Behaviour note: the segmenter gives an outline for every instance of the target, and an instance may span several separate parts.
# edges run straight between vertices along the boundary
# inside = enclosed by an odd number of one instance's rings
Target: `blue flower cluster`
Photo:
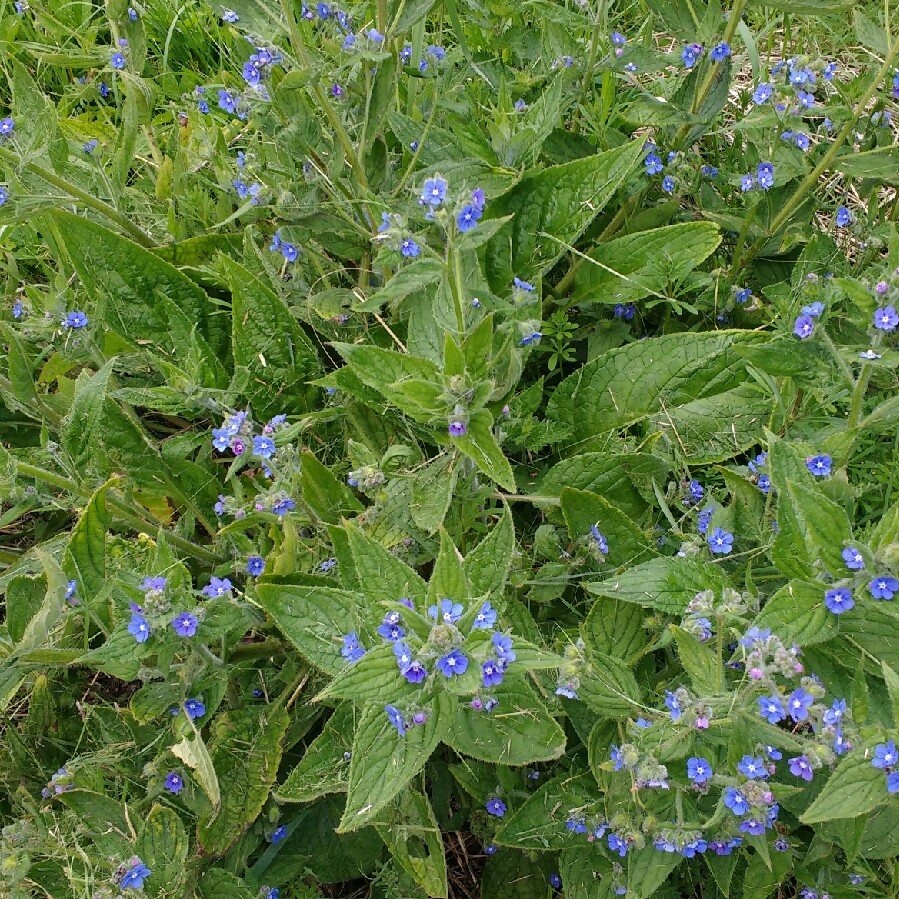
[[[857,546],[849,545],[842,550],[842,558],[850,574],[841,578],[832,586],[825,590],[824,603],[828,610],[834,614],[842,614],[854,608],[857,595],[865,588],[874,600],[891,601],[899,591],[899,579],[889,562],[881,559],[866,546],[861,549]]]

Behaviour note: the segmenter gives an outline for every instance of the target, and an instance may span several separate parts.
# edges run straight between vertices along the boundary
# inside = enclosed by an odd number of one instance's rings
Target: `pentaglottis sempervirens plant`
[[[0,237],[4,294],[0,372],[0,586],[6,599],[0,634],[1,893],[14,897],[545,897],[892,896],[899,820],[898,448],[899,210],[899,40],[889,6],[827,2],[597,4],[575,1],[377,0],[373,3],[92,4],[26,0],[0,5]]]

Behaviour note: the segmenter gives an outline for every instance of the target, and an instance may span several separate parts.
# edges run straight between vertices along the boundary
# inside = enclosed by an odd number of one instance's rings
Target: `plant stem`
[[[572,125],[572,132],[576,134],[579,130],[580,122],[579,110],[585,100],[589,87],[592,82],[599,40],[600,31],[604,20],[604,6],[605,0],[598,0],[595,20],[587,64],[582,82],[581,88],[575,108],[575,116]]]
[[[120,226],[130,237],[145,248],[153,248],[156,244],[136,225],[110,205],[34,162],[22,160],[9,150],[0,146],[0,160],[15,168],[21,165],[28,171],[67,193],[85,206],[103,215]]]

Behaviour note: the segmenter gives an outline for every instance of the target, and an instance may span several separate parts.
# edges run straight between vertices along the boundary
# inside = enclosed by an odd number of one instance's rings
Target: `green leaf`
[[[184,736],[180,742],[170,747],[170,752],[179,759],[193,771],[197,781],[216,810],[221,800],[220,786],[212,759],[200,733],[192,723],[194,737]]]
[[[314,389],[307,384],[320,374],[320,364],[316,350],[299,325],[285,302],[251,273],[227,256],[217,257],[232,293],[232,347],[236,377],[257,418],[262,419],[284,411],[310,411],[313,407]]]
[[[702,696],[717,696],[725,686],[723,671],[719,670],[717,656],[712,646],[700,642],[696,637],[680,628],[672,625],[671,629],[674,635],[677,646],[679,659],[689,677],[696,693]]]
[[[303,498],[311,509],[324,521],[336,525],[345,514],[362,512],[364,507],[348,487],[336,478],[329,469],[325,466],[309,451],[302,451],[301,456],[301,486]]]
[[[489,207],[490,217],[496,219],[513,213],[514,220],[496,235],[487,246],[486,268],[491,287],[496,291],[505,290],[515,274],[526,280],[533,280],[549,269],[566,251],[566,246],[575,243],[628,177],[643,152],[642,141],[634,141],[607,152],[526,174],[517,185]]]
[[[334,676],[347,666],[341,654],[343,636],[361,628],[361,622],[356,621],[356,612],[359,607],[359,595],[336,588],[260,582],[257,587],[257,596],[260,603],[272,616],[282,633],[291,641],[310,663]]]
[[[218,359],[227,359],[227,324],[223,315],[218,313],[204,291],[177,269],[150,251],[87,218],[60,210],[48,212],[65,250],[82,281],[101,301],[101,318],[112,331],[136,345],[150,346],[163,358],[170,357],[174,346],[176,358],[185,358],[191,349],[190,330],[196,327],[206,354]],[[185,334],[184,321],[189,323]]]
[[[416,525],[431,535],[442,525],[452,500],[460,469],[460,460],[457,454],[441,454],[429,462],[415,477],[412,487],[412,501],[410,507],[412,517]]]
[[[103,419],[109,382],[112,370],[111,360],[92,375],[86,368],[80,372],[75,383],[73,399],[68,413],[62,422],[60,432],[62,445],[71,456],[76,466],[81,467],[87,463],[91,455],[95,454],[103,436]]]
[[[149,897],[172,897],[181,894],[185,878],[188,849],[188,836],[177,812],[155,803],[142,823],[136,846],[136,854],[153,873],[146,881],[143,889]]]
[[[126,855],[131,852],[131,830],[124,806],[117,800],[103,794],[89,790],[77,788],[57,795],[55,799],[73,811],[79,818],[96,845],[96,850],[103,854],[113,855],[117,854]]]
[[[387,846],[392,860],[401,866],[425,891],[428,897],[448,897],[446,862],[443,838],[427,796],[410,788],[402,793],[395,807],[390,810],[385,824],[376,826],[376,830]]]
[[[585,585],[587,590],[592,593],[631,602],[669,614],[680,615],[697,593],[711,588],[717,595],[726,586],[731,586],[722,569],[713,563],[689,557],[667,557],[654,559],[631,568],[617,576],[599,583],[592,582]]]
[[[760,628],[769,630],[787,644],[794,642],[802,646],[811,645],[828,640],[837,633],[835,618],[824,606],[825,586],[793,579],[768,599],[753,624]]]
[[[515,548],[515,535],[511,512],[508,507],[504,505],[502,517],[485,538],[465,556],[464,571],[469,583],[471,595],[475,597],[501,593],[505,585]]]
[[[776,852],[770,855],[770,862],[763,854],[756,852],[750,858],[743,877],[743,899],[765,899],[780,887],[789,873],[793,863],[789,853],[782,853]]]
[[[329,793],[346,792],[348,785],[349,763],[347,753],[351,752],[354,731],[356,725],[357,709],[351,701],[340,704],[327,722],[322,732],[307,748],[300,763],[291,771],[284,783],[274,789],[274,794],[278,800],[285,802],[309,802]]]
[[[494,840],[502,846],[536,850],[563,849],[571,846],[576,838],[564,825],[573,813],[586,817],[592,813],[605,811],[600,805],[595,782],[591,774],[565,774],[555,776],[546,782],[517,809],[507,816]]]
[[[79,664],[104,673],[124,681],[133,681],[137,679],[142,663],[142,655],[141,644],[136,643],[133,636],[123,626],[111,633],[102,645],[81,656],[78,660]]]
[[[644,340],[604,353],[562,381],[550,398],[546,417],[570,428],[570,444],[582,443],[644,420],[647,431],[660,433],[691,459],[691,464],[729,459],[758,440],[771,415],[770,400],[762,401],[746,381],[745,363],[735,348],[767,339],[762,334],[745,331],[722,331],[714,332],[670,334]],[[720,425],[724,418],[731,424],[725,431]]]
[[[228,784],[217,809],[199,820],[198,839],[205,852],[221,855],[256,818],[267,800],[269,791],[276,777],[282,751],[282,743],[289,721],[288,713],[281,706],[271,705],[260,710],[253,707],[226,712],[216,717],[213,727],[210,752],[213,766],[219,782]]]
[[[889,146],[865,152],[848,154],[836,157],[832,166],[835,170],[855,179],[870,179],[895,185],[899,183],[899,147]]]
[[[440,550],[434,566],[428,586],[428,604],[435,604],[444,598],[450,598],[454,601],[465,603],[469,596],[469,589],[463,566],[463,558],[444,529],[440,531]]]
[[[370,650],[359,660],[346,666],[316,698],[316,701],[336,698],[353,700],[357,702],[378,701],[384,703],[393,702],[412,697],[421,692],[421,688],[411,684],[401,675],[393,649],[393,644],[385,645],[381,644]]]
[[[628,854],[628,867],[627,882],[628,894],[633,891],[634,899],[648,899],[669,877],[684,859],[677,853],[668,853],[660,852],[652,846]]]
[[[844,757],[826,783],[824,787],[800,819],[805,825],[856,817],[870,812],[889,798],[886,788],[886,777],[883,771],[873,767],[867,754],[854,753]]]
[[[479,470],[510,492],[515,492],[516,486],[511,467],[493,435],[493,418],[486,409],[480,409],[470,415],[465,435],[450,437],[450,441],[475,462]]]
[[[812,0],[798,0],[794,3],[790,0],[752,0],[752,5],[762,6],[783,11],[796,15],[819,16],[823,13],[833,14],[843,12],[853,6],[852,0]]]
[[[384,546],[366,536],[357,526],[348,524],[346,528],[348,533],[350,546],[355,564],[357,577],[363,586],[370,603],[375,604],[384,601],[395,601],[402,598],[410,598],[418,605],[423,602],[427,594],[426,584],[416,572],[401,561]]]
[[[89,600],[102,591],[106,581],[105,547],[106,535],[112,519],[107,510],[105,494],[116,480],[110,480],[95,492],[71,533],[66,553],[66,562],[70,564],[75,573],[82,595]]]
[[[580,685],[577,689],[577,694],[587,707],[605,717],[616,718],[625,717],[632,714],[639,705],[641,690],[633,674],[625,662],[616,657],[594,651],[590,652],[590,663],[578,672]]]
[[[259,892],[237,876],[219,868],[209,868],[198,881],[198,886],[203,899],[258,899]],[[145,882],[149,884],[150,878]]]
[[[609,549],[605,559],[614,568],[633,564],[655,553],[650,544],[650,537],[622,511],[599,495],[565,487],[561,493],[561,505],[571,539],[577,541],[590,535],[592,526],[596,524],[607,541]]]
[[[650,295],[657,295],[669,284],[678,282],[714,252],[721,243],[721,235],[717,225],[707,222],[687,222],[627,235],[601,245],[590,253],[578,270],[571,302],[581,306],[587,303],[601,303],[609,305],[636,301]],[[600,264],[590,264],[591,259]]]
[[[338,829],[340,833],[355,830],[376,819],[378,814],[424,766],[437,745],[443,740],[452,723],[457,699],[445,693],[437,693],[424,709],[428,717],[423,725],[411,727],[402,737],[390,722],[382,703],[368,703],[363,709],[354,740],[350,770],[347,803]]]
[[[484,761],[507,765],[521,765],[558,758],[565,752],[565,736],[559,725],[550,715],[528,684],[520,678],[511,678],[507,675],[506,679],[491,692],[500,703],[492,712],[476,711],[467,703],[462,703],[456,711],[446,742],[459,753]]]
[[[600,598],[595,601],[582,627],[582,633],[585,641],[591,650],[602,655],[613,656],[626,662],[632,661],[642,652],[648,641],[644,625],[644,613],[639,605],[608,598]]]
[[[46,579],[42,577],[38,578],[20,576],[11,579],[5,591],[6,628],[10,638],[14,643],[18,643],[22,638],[29,623],[39,611],[47,591]]]
[[[885,662],[881,662],[881,666],[892,709],[894,727],[899,729],[899,676],[894,669]]]

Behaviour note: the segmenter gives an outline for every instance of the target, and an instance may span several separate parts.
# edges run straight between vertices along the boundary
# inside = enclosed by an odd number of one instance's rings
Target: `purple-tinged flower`
[[[671,692],[666,690],[664,703],[669,710],[670,717],[673,722],[679,720],[682,715],[682,710],[678,698]]]
[[[747,192],[752,190],[756,184],[751,172],[741,176],[740,186],[742,192]]]
[[[681,56],[683,62],[686,68],[692,68],[703,51],[703,46],[695,42],[684,47]]]
[[[766,753],[769,758],[776,761],[782,759],[782,753],[775,747],[771,745],[766,745],[765,750]]]
[[[787,710],[790,718],[795,722],[805,721],[808,717],[808,712],[814,701],[814,697],[809,693],[800,687],[795,690],[790,696],[787,701]]]
[[[888,332],[893,331],[899,324],[899,315],[893,305],[887,305],[886,307],[878,308],[874,315],[874,326],[876,329]]]
[[[899,753],[894,742],[891,740],[886,743],[877,745],[874,750],[874,754],[871,763],[873,767],[880,769],[893,768],[899,761]]]
[[[353,631],[343,637],[344,646],[341,650],[341,655],[349,664],[353,664],[363,657],[366,651],[365,647],[359,643],[356,632]]]
[[[551,873],[548,878],[550,886],[555,890],[561,890],[562,886],[562,879],[558,873]]]
[[[223,11],[222,18],[223,22],[229,23],[233,24],[239,21],[239,15],[235,11],[225,8]]]
[[[879,576],[870,582],[868,589],[873,598],[883,600],[892,600],[894,595],[899,589],[899,580],[890,576]]]
[[[0,137],[4,137],[12,134],[15,126],[15,123],[13,119],[9,117],[4,117],[0,122]]]
[[[497,654],[498,660],[504,669],[510,663],[515,661],[517,656],[513,648],[513,643],[511,638],[498,632],[494,632],[491,641]]]
[[[143,591],[161,591],[165,589],[167,580],[164,576],[149,576],[144,578],[143,582],[140,586],[139,589]]]
[[[224,111],[232,114],[237,112],[238,101],[230,91],[223,89],[217,91],[218,101],[218,106]]]
[[[606,538],[599,532],[598,522],[591,526],[591,535],[600,553],[604,554],[608,554],[609,550],[608,544]]]
[[[117,52],[112,54],[110,62],[113,68],[117,70],[121,70],[125,68],[126,63],[125,58],[121,53]]]
[[[801,312],[803,314],[815,318],[819,317],[823,314],[825,306],[822,302],[817,301],[802,307]]]
[[[498,817],[503,817],[508,809],[506,805],[500,798],[492,798],[486,802],[485,807],[488,814]]]
[[[571,817],[566,822],[566,829],[571,832],[576,833],[586,833],[587,831],[586,823],[584,818],[577,818]]]
[[[712,765],[704,758],[692,757],[687,760],[687,775],[694,783],[705,783],[710,780],[713,774]]]
[[[180,793],[183,789],[184,784],[181,776],[175,772],[170,772],[165,779],[165,786],[167,790],[174,794]]]
[[[465,422],[459,419],[454,419],[449,422],[448,429],[449,436],[458,437],[465,435],[467,430],[467,426]]]
[[[826,454],[820,454],[806,459],[806,467],[815,477],[825,477],[830,475],[832,466],[832,458]]]
[[[395,707],[389,704],[384,706],[390,723],[390,724],[394,726],[400,736],[404,736],[407,729],[407,725],[401,712]]]
[[[739,828],[741,832],[756,836],[760,836],[764,833],[765,829],[764,823],[756,819],[748,819],[740,823]]]
[[[189,718],[193,720],[202,717],[206,714],[206,707],[201,698],[190,698],[185,702],[184,707],[186,713]]]
[[[805,315],[800,315],[795,321],[793,331],[800,339],[805,339],[811,336],[814,330],[814,320],[811,316]]]
[[[150,636],[151,630],[149,623],[140,613],[133,612],[128,627],[128,632],[133,635],[135,639],[138,643],[145,643]]]
[[[713,554],[726,554],[731,552],[733,548],[734,535],[729,532],[725,531],[721,528],[715,528],[713,532],[707,538],[707,542]]]
[[[436,667],[447,678],[463,674],[467,669],[469,662],[468,658],[458,649],[454,649],[441,658],[437,660]]]
[[[259,556],[250,556],[247,561],[247,573],[253,577],[257,577],[263,574],[265,567],[265,560]]]
[[[833,588],[825,592],[824,602],[828,610],[835,614],[841,614],[852,609],[855,604],[851,591],[845,587],[840,588]]]
[[[613,32],[611,35],[611,41],[614,46],[620,47],[625,45],[627,39],[624,35],[619,32]]]
[[[230,595],[233,586],[231,582],[228,578],[221,579],[217,577],[213,576],[209,584],[204,587],[201,592],[205,595],[211,598]]]
[[[759,187],[766,190],[774,186],[774,171],[773,164],[769,162],[760,162],[757,167],[756,179]]]
[[[175,616],[171,623],[177,634],[182,637],[191,637],[195,635],[198,625],[198,621],[197,617],[187,612],[183,612]]]
[[[272,510],[273,513],[279,516],[283,516],[294,509],[296,504],[294,500],[290,498],[283,498],[273,503]]]

